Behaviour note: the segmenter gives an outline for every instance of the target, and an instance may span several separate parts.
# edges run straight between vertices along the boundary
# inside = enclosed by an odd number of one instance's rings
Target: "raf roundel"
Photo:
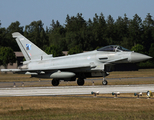
[[[27,50],[31,50],[31,44],[26,44],[26,48]]]

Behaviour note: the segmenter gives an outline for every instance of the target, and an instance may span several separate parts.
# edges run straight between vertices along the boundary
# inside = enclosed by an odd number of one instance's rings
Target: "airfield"
[[[54,86],[46,87],[19,87],[13,86],[13,82],[12,85],[12,87],[6,88],[0,88],[0,96],[49,96],[66,95],[86,95],[91,94],[92,91],[95,92],[99,91],[100,94],[109,94],[113,92],[128,93],[136,93],[141,92],[145,93],[149,90],[153,92],[154,92],[154,84],[150,84],[132,85],[109,85],[103,86],[105,85],[100,85],[82,86],[62,86],[52,87]],[[151,79],[153,79],[154,82],[154,77],[148,78]],[[21,84],[17,83],[18,84],[20,85]],[[1,85],[3,85],[2,83]],[[28,85],[28,82],[27,83]]]
[[[51,80],[46,80],[48,79],[43,80],[36,78],[30,78],[30,76],[19,75],[15,74],[1,74],[0,81],[0,96],[47,96],[68,95],[87,95],[91,94],[92,91],[95,92],[99,91],[100,94],[111,94],[112,92],[129,93],[134,93],[141,92],[145,93],[149,90],[153,92],[154,92],[154,74],[153,76],[154,70],[152,69],[148,69],[150,70],[129,71],[119,72],[111,72],[109,77],[106,78],[109,84],[107,85],[101,85],[102,83],[102,78],[90,78],[85,80],[85,85],[83,86],[78,86],[76,82],[77,81],[69,82],[60,82],[60,85],[55,87],[51,85]]]
[[[102,78],[86,79],[84,86],[78,86],[76,82],[60,82],[59,86],[55,87],[51,85],[51,80],[31,78],[27,75],[5,74],[0,74],[0,119],[5,119],[10,120],[14,119],[18,120],[25,119],[23,120],[50,119],[61,119],[65,120],[78,119],[92,120],[109,119],[117,119],[121,120],[126,119],[135,120],[133,119],[140,120],[145,119],[149,120],[154,119],[154,98],[147,99],[146,92],[150,90],[154,93],[154,69],[147,69],[147,70],[116,72],[111,72],[107,79],[109,84],[107,86],[101,85],[102,81]],[[138,99],[134,94],[135,93],[141,92],[144,94]],[[121,92],[116,99],[112,94],[112,92]],[[99,91],[99,95],[95,96],[91,94],[92,91],[95,92]]]

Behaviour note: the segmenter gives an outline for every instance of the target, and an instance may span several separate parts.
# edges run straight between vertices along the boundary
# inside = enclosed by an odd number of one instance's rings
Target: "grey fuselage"
[[[47,70],[45,75],[43,74],[39,74],[35,77],[41,77],[52,78],[51,74],[57,71],[57,70],[71,72],[75,73],[77,75],[81,74],[79,73],[84,73],[85,77],[103,77],[102,72],[105,71],[105,65],[107,65],[117,63],[130,63],[131,61],[131,56],[132,52],[109,52],[99,51],[95,50],[95,51],[88,52],[72,55],[65,56],[59,57],[53,57],[46,59],[43,58],[43,57],[38,60],[33,61],[29,62],[27,66],[28,70],[34,71],[38,70],[42,70],[43,67],[46,71],[46,68],[49,69],[51,68],[53,70]],[[93,75],[93,73],[98,73],[95,75]],[[57,77],[58,79],[58,76]]]
[[[99,51],[95,50],[95,51],[88,52],[77,54],[65,56],[59,57],[53,57],[49,59],[38,59],[40,60],[31,61],[28,65],[28,69],[39,69],[51,67],[53,70],[53,68],[57,68],[59,66],[62,68],[58,70],[65,69],[65,66],[69,66],[70,68],[74,66],[79,66],[83,65],[83,67],[87,65],[91,65],[97,66],[101,64],[107,64],[109,61],[121,58],[128,58],[127,60],[123,60],[119,62],[122,63],[127,63],[131,62],[131,53],[133,52],[109,52]],[[118,63],[118,61],[116,61],[112,63]],[[81,69],[80,68],[78,72],[80,72]],[[89,70],[91,71],[90,68]]]

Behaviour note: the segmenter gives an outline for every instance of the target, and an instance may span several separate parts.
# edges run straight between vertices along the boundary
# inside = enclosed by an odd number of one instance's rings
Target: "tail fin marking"
[[[20,33],[16,32],[12,34],[13,38],[16,38],[17,43],[19,46],[26,60],[30,60],[39,59],[42,57],[40,56],[46,56],[47,54],[43,51],[30,41],[22,35]]]
[[[16,41],[19,46],[19,47],[23,54],[26,60],[26,61],[31,60],[29,56],[23,46],[18,38],[16,38]]]

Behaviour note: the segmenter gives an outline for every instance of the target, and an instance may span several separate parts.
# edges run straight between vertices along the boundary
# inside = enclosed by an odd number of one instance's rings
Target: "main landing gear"
[[[77,83],[79,86],[85,85],[84,84],[84,79],[82,78],[78,78]]]
[[[83,86],[85,82],[84,79],[85,78],[78,78],[77,83],[79,86]],[[52,85],[54,86],[58,86],[60,81],[59,79],[53,79],[51,82]],[[75,79],[72,81],[75,81],[76,77]]]
[[[54,86],[58,86],[59,84],[59,79],[53,79],[51,82],[52,85]]]

